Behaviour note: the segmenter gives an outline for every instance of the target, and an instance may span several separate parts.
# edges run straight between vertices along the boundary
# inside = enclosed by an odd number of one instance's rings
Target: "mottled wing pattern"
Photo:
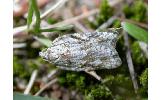
[[[118,35],[118,32],[114,30],[111,30],[107,32],[97,32],[77,33],[64,35],[55,39],[52,44],[52,46],[41,52],[40,51],[40,56],[41,56],[46,60],[54,64],[60,68],[66,70],[80,71],[89,70],[106,69],[110,69],[115,68],[121,65],[121,60],[115,48]]]

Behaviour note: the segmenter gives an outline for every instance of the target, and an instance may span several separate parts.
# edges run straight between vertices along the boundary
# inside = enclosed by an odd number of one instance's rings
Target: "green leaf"
[[[53,100],[51,99],[45,98],[37,96],[27,95],[26,95],[19,93],[14,93],[13,96],[13,100]]]
[[[33,37],[35,38],[35,39],[47,47],[51,46],[52,42],[52,41],[46,38]]]
[[[33,9],[31,0],[29,0],[29,7],[28,12],[27,21],[28,31],[30,26],[30,25],[32,22],[33,15],[34,11]]]
[[[148,32],[145,30],[133,24],[126,22],[122,22],[121,24],[123,28],[126,32],[129,32],[127,33],[136,39],[140,41],[142,41],[146,43],[148,42]]]

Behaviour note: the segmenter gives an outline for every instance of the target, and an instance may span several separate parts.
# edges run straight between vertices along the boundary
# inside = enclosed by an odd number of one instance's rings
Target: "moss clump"
[[[28,80],[30,77],[32,73],[35,69],[39,69],[37,68],[42,66],[39,65],[46,62],[42,61],[42,59],[38,57],[39,58],[34,59],[30,59],[26,60],[25,58],[20,58],[16,56],[14,56],[13,59],[13,69],[14,77],[16,77],[23,78]]]
[[[127,98],[134,98],[135,96],[133,87],[132,82],[129,76],[127,76],[122,74],[119,74],[115,75],[109,75],[104,78],[103,84],[107,86],[108,88],[109,86],[109,88],[112,93],[113,97],[117,100],[125,100]]]
[[[133,62],[137,65],[145,65],[147,62],[147,60],[145,56],[140,47],[138,42],[134,42],[131,47],[132,52],[132,56]]]
[[[117,84],[121,84],[124,83],[129,80],[129,78],[121,74],[117,74],[116,76],[110,75],[107,76],[104,80],[105,83],[109,82],[107,83],[110,84],[110,85],[114,83],[112,82],[117,82]]]
[[[29,74],[24,67],[24,65],[19,61],[18,57],[14,56],[13,57],[13,73],[14,77],[17,76],[21,78],[26,78],[30,76]]]
[[[113,12],[112,13],[113,10],[109,5],[107,0],[102,0],[101,2],[99,15],[97,17],[95,22],[93,22],[89,23],[90,26],[95,29],[99,27],[99,26],[105,22],[112,16]]]
[[[112,17],[112,12],[113,14],[112,9],[111,7],[110,9],[110,7],[107,0],[102,0],[100,8],[100,12],[98,17],[97,20],[98,25],[102,24],[103,23],[108,20],[111,15]]]
[[[147,6],[144,2],[143,0],[136,0],[133,4],[129,6],[130,5],[125,5],[123,8],[123,10],[126,16],[126,18],[135,20],[136,21],[143,22],[147,22]]]
[[[121,24],[121,21],[117,20],[115,20],[113,24],[114,29],[115,28],[119,28]]]
[[[105,86],[100,85],[96,85],[96,86],[91,87],[88,92],[88,94],[86,90],[85,100],[113,100],[112,97],[111,91]]]
[[[76,89],[81,90],[85,87],[85,76],[83,74],[75,72],[63,72],[62,75],[58,76],[60,77],[58,78],[61,85],[71,87],[72,89]]]
[[[121,87],[126,89],[130,89],[130,91],[132,87],[131,83],[131,79],[128,77],[122,74],[118,74],[116,75],[109,75],[104,78],[103,83],[104,84],[108,86],[109,88],[110,86],[110,90],[112,90],[112,92],[119,93],[122,91],[118,90],[120,86]]]
[[[84,73],[80,72],[64,71],[58,76],[59,81],[59,85],[60,84],[65,87],[67,87],[72,90],[77,90],[82,94],[84,95],[85,99],[86,100],[106,100],[110,98],[111,98],[111,93],[105,85],[101,84],[101,83],[90,76]]]
[[[143,95],[145,96],[145,94],[147,98],[148,90],[148,68],[146,68],[143,72],[139,78],[140,82],[140,83],[142,86],[141,90],[140,90]]]

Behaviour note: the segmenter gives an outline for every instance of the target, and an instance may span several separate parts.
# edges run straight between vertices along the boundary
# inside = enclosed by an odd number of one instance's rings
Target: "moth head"
[[[56,61],[59,57],[59,55],[55,52],[53,52],[51,48],[46,48],[48,49],[45,49],[40,52],[39,51],[39,56],[40,56],[45,60],[51,62]]]
[[[59,42],[58,40],[57,42],[55,43],[50,47],[46,49],[41,51],[39,54],[43,59],[49,62],[54,64],[58,64],[65,63],[67,58],[64,54],[66,54],[68,48],[66,47],[65,46],[65,45],[61,43],[61,45]],[[59,43],[58,45],[57,43],[58,43]]]

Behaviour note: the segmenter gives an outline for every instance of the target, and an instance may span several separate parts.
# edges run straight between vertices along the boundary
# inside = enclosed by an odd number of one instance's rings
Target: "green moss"
[[[26,70],[24,66],[20,61],[18,58],[19,57],[14,56],[13,59],[13,73],[14,77],[17,76],[21,78],[25,78],[29,77],[29,74]]]
[[[85,100],[113,100],[112,97],[111,91],[105,86],[99,85],[95,85],[97,86],[94,86],[91,88],[90,89],[88,92],[88,93],[87,92],[86,90],[87,95],[86,93],[85,97]]]
[[[142,89],[141,87],[140,92],[145,96],[147,96],[148,90],[148,68],[146,68],[143,72],[139,78],[140,82],[140,84],[142,85]]]
[[[97,19],[92,22],[89,22],[89,21],[85,19],[84,22],[90,27],[94,29],[96,29],[109,19],[113,14],[113,8],[109,6],[108,0],[101,0],[100,8],[99,9],[99,13],[96,18]]]
[[[58,79],[59,79],[60,84],[64,85],[62,86],[67,86],[73,89],[75,89],[82,90],[85,86],[85,76],[83,74],[75,72],[63,72],[62,75],[60,75]]]
[[[136,21],[143,22],[147,22],[147,6],[144,2],[143,0],[136,0],[133,4],[129,6],[127,5],[126,4],[123,8],[123,10],[126,16],[126,18],[135,20]]]
[[[113,12],[113,10],[109,5],[107,0],[102,0],[101,2],[99,15],[98,16],[96,20],[96,25],[97,27],[104,23],[105,22],[112,16]]]
[[[137,65],[145,65],[147,62],[147,60],[145,56],[140,47],[138,42],[134,42],[131,47],[132,52],[132,56],[133,62]]]
[[[131,87],[130,83],[131,83],[130,79],[128,79],[130,78],[122,74],[118,74],[116,75],[108,75],[104,78],[103,83],[110,87],[115,86],[129,87]],[[126,85],[126,83],[127,83],[127,84]]]
[[[13,59],[13,71],[14,77],[16,77],[23,78],[28,80],[30,77],[32,73],[36,68],[37,70],[39,66],[40,68],[40,64],[42,64],[46,62],[42,61],[42,59],[38,57],[39,58],[34,59],[30,59],[20,58],[16,56],[14,56]]]
[[[117,20],[115,20],[113,24],[113,28],[119,28],[121,24],[121,21]]]
[[[84,95],[85,99],[86,100],[102,100],[111,98],[111,93],[107,88],[107,87],[102,84],[101,83],[90,76],[84,73],[80,72],[64,71],[61,73],[62,74],[58,76],[59,82],[62,86],[67,87],[72,90],[79,90],[80,93]]]
[[[106,84],[107,88],[108,86],[113,96],[116,100],[125,100],[127,98],[135,98],[136,96],[134,92],[134,90],[130,76],[127,76],[122,74],[118,74],[116,75],[109,75],[104,78],[103,83],[105,86]]]

